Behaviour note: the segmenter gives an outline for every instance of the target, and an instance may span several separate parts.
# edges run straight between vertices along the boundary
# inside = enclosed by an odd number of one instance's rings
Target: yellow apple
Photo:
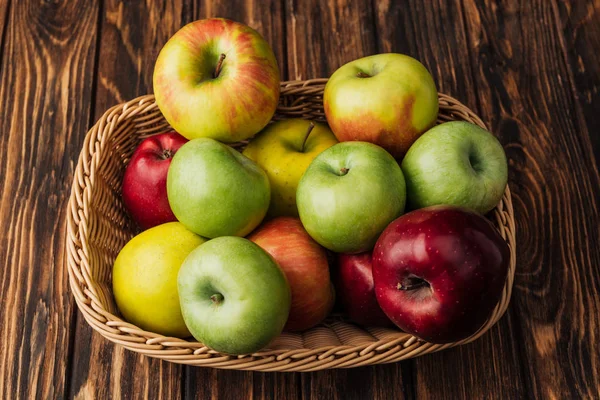
[[[177,278],[180,267],[188,254],[207,240],[187,230],[180,222],[170,222],[148,229],[131,239],[118,254],[113,267],[113,293],[120,312],[127,321],[145,330],[169,336],[184,338],[191,335],[182,318],[177,287]]]
[[[296,204],[296,189],[303,174],[315,157],[328,148],[339,142],[326,124],[299,119],[288,119],[273,123],[263,130],[251,141],[243,152],[243,154],[254,161],[265,170],[271,184],[271,201],[268,213],[271,216],[298,216]]]

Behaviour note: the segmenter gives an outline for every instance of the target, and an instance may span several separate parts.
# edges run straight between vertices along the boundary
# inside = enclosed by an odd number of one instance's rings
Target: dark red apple
[[[344,311],[352,321],[365,326],[388,326],[392,323],[381,309],[376,299],[374,285],[372,270],[372,258],[370,252],[356,254],[338,254],[338,266],[335,280],[337,297]]]
[[[302,331],[310,328],[321,322],[329,313],[333,306],[335,298],[333,286],[330,280],[329,266],[326,251],[308,235],[299,218],[287,217],[279,217],[264,223],[247,238],[257,244],[272,256],[285,273],[291,288],[291,307],[289,317],[284,329],[290,331]]]
[[[474,334],[490,316],[500,298],[507,275],[510,255],[508,246],[490,222],[478,214],[460,208],[448,206],[434,206],[417,210],[404,215],[392,222],[379,237],[373,252],[373,272],[377,299],[384,312],[401,329],[428,342],[443,343],[458,341]]]
[[[173,156],[181,146],[189,141],[174,131],[145,138],[135,150],[127,166],[122,183],[122,195],[125,206],[133,219],[143,230],[168,222],[177,221],[170,207],[167,198],[166,183],[167,173]]]

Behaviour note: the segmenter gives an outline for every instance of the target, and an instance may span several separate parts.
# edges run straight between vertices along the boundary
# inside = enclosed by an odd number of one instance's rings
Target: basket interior
[[[85,297],[84,315],[90,324],[106,337],[129,348],[173,361],[201,365],[227,367],[229,358],[211,350],[196,342],[165,338],[154,333],[144,331],[120,319],[111,288],[111,272],[114,261],[121,248],[139,231],[127,214],[122,201],[120,188],[124,170],[137,144],[145,137],[169,131],[170,127],[158,109],[152,96],[144,96],[123,105],[115,106],[102,117],[86,137],[75,180],[71,203],[75,204],[71,224],[78,231],[71,235],[74,244],[69,246],[73,260],[70,270],[76,298],[81,309],[81,299]],[[395,328],[361,327],[346,321],[342,315],[334,314],[318,326],[302,333],[284,332],[265,349],[250,358],[274,362],[273,355],[281,362],[292,362],[297,370],[309,370],[313,362],[319,361],[318,369],[326,368],[329,356],[337,367],[396,361],[474,340],[498,320],[505,310],[509,300],[514,272],[514,229],[508,188],[503,201],[490,216],[511,248],[511,271],[501,300],[489,321],[476,335],[459,343],[440,345],[425,343]],[[325,121],[322,103],[322,93],[325,79],[288,83],[282,87],[280,104],[273,119],[298,118]],[[464,106],[445,95],[440,95],[440,112],[438,123],[453,120],[466,120],[484,127],[480,119]],[[252,369],[268,370],[259,366],[259,361],[253,361]],[[235,369],[247,369],[237,361]],[[503,202],[508,205],[509,210],[503,209]],[[245,143],[237,143],[234,147],[241,147]],[[167,350],[172,353],[160,353]]]

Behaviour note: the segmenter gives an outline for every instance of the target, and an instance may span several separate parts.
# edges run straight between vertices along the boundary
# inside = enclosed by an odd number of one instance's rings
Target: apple
[[[167,192],[169,203],[177,219],[193,232],[208,238],[214,238],[220,236],[245,236],[260,224],[268,209],[270,198],[270,188],[268,179],[264,171],[255,163],[233,148],[208,138],[193,139],[181,147],[173,159],[167,175]]]
[[[167,174],[172,158],[179,148],[189,140],[174,132],[169,132],[146,138],[138,145],[133,153],[125,171],[122,183],[122,196],[124,204],[132,218],[143,230],[168,222],[177,221],[168,203],[166,187]]]
[[[420,135],[435,124],[438,113],[438,96],[436,87],[432,77],[426,68],[418,61],[406,55],[389,53],[364,57],[345,64],[333,73],[325,86],[323,100],[326,117],[329,124],[339,141],[364,141],[374,143],[384,148],[396,158],[400,158]]]
[[[336,293],[344,311],[352,321],[365,326],[388,326],[392,323],[381,309],[376,299],[374,283],[372,271],[372,257],[370,252],[356,254],[339,254],[336,275]]]
[[[181,313],[177,287],[177,276],[182,263],[191,251],[207,240],[189,231],[179,222],[170,222],[150,228],[131,239],[120,251],[113,265],[112,276],[113,292],[118,309],[126,320],[144,330],[168,336],[183,338],[190,336]]]
[[[251,141],[242,153],[254,161],[265,170],[270,181],[271,187],[271,204],[268,212],[269,216],[298,216],[296,201],[296,192],[299,181],[313,159],[320,153],[338,142],[332,132],[325,124],[299,119],[287,119],[270,124]]]
[[[173,35],[160,52],[154,68],[153,85],[157,105],[170,125],[188,139],[206,137],[225,142],[234,142],[251,137],[261,130],[271,120],[278,103],[280,88],[280,74],[276,59],[269,45],[258,32],[243,24],[220,18],[212,18],[196,21],[186,25]]]
[[[404,331],[431,343],[446,343],[459,341],[475,334],[491,315],[500,298],[508,272],[510,253],[507,244],[489,221],[475,212],[452,206],[432,206],[405,214],[390,224],[380,236],[373,252],[373,275],[378,303],[389,318]]]
[[[327,249],[340,253],[356,253],[371,250],[379,235],[388,224],[403,213],[405,204],[405,184],[402,171],[392,156],[379,146],[364,142],[345,142],[334,145],[317,156],[306,171],[299,183],[297,191],[297,204],[300,218],[309,235]]]
[[[179,271],[178,282],[179,295],[183,317],[187,326],[194,337],[207,346],[217,351],[229,354],[247,354],[260,350],[280,334],[287,319],[290,308],[290,288],[283,272],[271,256],[257,245],[246,239],[238,237],[219,237],[205,243],[189,254]]]
[[[285,274],[291,289],[291,306],[288,320],[284,329],[290,331],[301,331],[311,328],[324,320],[333,307],[335,299],[334,291],[330,279],[328,260],[326,251],[309,236],[298,218],[288,217],[278,217],[263,224],[247,238],[257,244],[273,257]]]
[[[413,209],[443,204],[465,207],[484,214],[495,208],[501,199],[507,184],[508,174],[507,159],[502,146],[492,134],[476,125],[461,121],[454,121],[441,124],[428,131],[415,142],[401,162],[407,186],[407,199],[409,207]]]

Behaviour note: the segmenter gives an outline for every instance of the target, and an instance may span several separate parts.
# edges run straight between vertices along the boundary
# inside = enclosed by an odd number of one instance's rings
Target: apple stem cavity
[[[305,146],[308,138],[313,130],[315,126],[316,125],[312,122],[310,122],[310,123],[301,146],[301,152],[304,152],[305,150]]]
[[[360,78],[368,78],[372,76],[362,71],[359,72],[355,75]]]
[[[217,294],[213,294],[210,298],[213,303],[213,304],[218,305],[222,303],[224,299],[223,295],[219,293],[215,293]]]
[[[221,53],[218,60],[213,76],[216,79],[219,75],[221,71],[223,62],[226,57],[227,56],[223,53]]]
[[[164,149],[160,155],[160,156],[162,160],[166,160],[172,157],[172,151],[169,149]]]
[[[397,288],[399,290],[405,291],[409,291],[419,289],[423,287],[430,287],[430,284],[425,280],[421,278],[412,276],[404,279],[402,282],[398,283]]]

